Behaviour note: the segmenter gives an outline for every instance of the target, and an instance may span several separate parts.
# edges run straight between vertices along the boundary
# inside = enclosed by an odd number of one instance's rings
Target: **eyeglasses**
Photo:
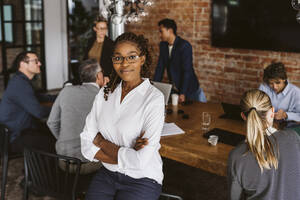
[[[30,59],[32,60],[28,60],[24,61],[27,63],[31,62],[35,62],[35,64],[38,64],[40,62],[39,59]]]
[[[112,62],[115,64],[119,64],[123,63],[124,59],[129,63],[131,64],[137,62],[137,59],[141,56],[135,55],[130,55],[128,56],[124,56],[126,57],[120,56],[113,56],[112,58]]]
[[[95,27],[95,30],[98,31],[107,31],[107,28],[102,27],[100,28]]]

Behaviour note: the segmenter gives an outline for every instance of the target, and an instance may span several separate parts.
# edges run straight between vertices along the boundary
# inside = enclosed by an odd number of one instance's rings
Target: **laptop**
[[[243,121],[243,120],[241,116],[241,110],[240,105],[231,104],[222,102],[221,104],[224,112],[224,114],[219,117],[222,118],[235,120],[239,120]]]
[[[163,93],[165,102],[165,105],[168,105],[168,103],[172,87],[172,85],[167,83],[158,82],[152,81],[153,85]]]

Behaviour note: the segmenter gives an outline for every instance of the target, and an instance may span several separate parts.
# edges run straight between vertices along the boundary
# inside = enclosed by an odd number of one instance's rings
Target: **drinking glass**
[[[210,113],[206,112],[203,112],[202,115],[202,130],[206,132],[209,131],[209,127],[211,122],[211,117]]]

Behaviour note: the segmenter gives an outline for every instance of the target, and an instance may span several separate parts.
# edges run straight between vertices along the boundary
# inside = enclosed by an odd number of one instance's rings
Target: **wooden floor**
[[[23,190],[19,185],[19,184],[24,177],[23,172],[24,166],[23,162],[24,164],[23,158],[18,158],[20,159],[16,159],[9,161],[8,180],[6,187],[6,199],[9,200],[21,200],[23,197]],[[29,200],[54,200],[53,198],[47,197],[37,197],[33,195],[30,194],[29,196]],[[1,184],[2,176],[2,167],[0,167],[0,173],[1,173],[0,177],[0,182]]]
[[[186,165],[168,159],[164,159],[164,168],[165,178],[164,182],[163,191],[165,192],[182,196],[186,200],[225,200],[227,196],[227,191],[226,178],[209,173],[196,168],[190,167]],[[19,185],[19,183],[23,177],[22,173],[23,165],[23,159],[20,158],[10,161],[8,179],[6,199],[11,200],[18,200],[22,199],[23,191]],[[36,197],[31,194],[29,200],[50,200],[53,198],[45,197]],[[0,173],[2,170],[0,167]]]

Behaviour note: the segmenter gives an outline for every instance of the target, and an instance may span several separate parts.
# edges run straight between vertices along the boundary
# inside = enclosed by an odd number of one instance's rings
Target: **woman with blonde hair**
[[[230,152],[228,163],[228,175],[230,198],[231,200],[242,199],[258,199],[287,200],[293,200],[300,199],[300,138],[299,133],[292,130],[277,131],[273,126],[274,112],[269,96],[263,92],[257,89],[246,92],[243,96],[240,103],[242,111],[241,116],[247,123],[247,130],[246,141],[238,146]]]

